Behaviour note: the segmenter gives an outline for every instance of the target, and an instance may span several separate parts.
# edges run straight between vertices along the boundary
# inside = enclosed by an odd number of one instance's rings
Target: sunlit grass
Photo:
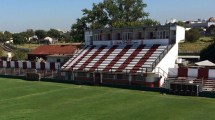
[[[182,43],[179,44],[179,51],[196,51],[196,52],[200,51],[205,48],[213,42],[213,39],[210,37],[201,37],[197,42],[191,43],[188,42]]]
[[[210,98],[188,97],[180,96],[164,95],[154,92],[150,92],[103,87],[91,86],[78,85],[54,83],[40,82],[35,82],[27,81],[16,79],[10,79],[0,78],[0,120],[149,120],[214,120],[215,100]]]

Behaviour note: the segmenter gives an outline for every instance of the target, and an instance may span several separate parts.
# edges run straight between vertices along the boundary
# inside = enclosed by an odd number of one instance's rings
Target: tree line
[[[72,38],[69,31],[65,33],[61,31],[55,29],[51,29],[47,31],[43,30],[36,30],[34,31],[33,29],[29,29],[23,32],[16,33],[12,33],[8,31],[2,32],[0,32],[0,42],[3,43],[7,41],[13,40],[13,43],[16,44],[33,43],[37,40],[34,41],[34,38],[35,39],[40,40],[45,38],[46,37],[50,37],[58,39],[59,41],[68,42],[73,42]],[[30,41],[30,38],[33,39],[33,40]]]
[[[104,1],[97,3],[99,4],[93,3],[93,4],[91,9],[86,9],[86,8],[82,10],[83,14],[83,16],[82,17],[77,19],[76,23],[72,24],[71,28],[71,32],[63,33],[55,29],[50,29],[49,31],[41,30],[35,30],[30,29],[26,31],[18,33],[13,34],[7,31],[3,32],[0,32],[0,42],[4,42],[10,40],[12,37],[13,39],[14,44],[21,44],[31,42],[29,38],[35,35],[39,38],[37,39],[42,39],[48,36],[51,37],[67,42],[83,42],[84,40],[84,31],[88,29],[94,29],[115,28],[129,27],[142,26],[148,26],[157,25],[161,24],[157,21],[149,18],[149,13],[144,10],[147,6],[148,5],[143,2],[143,0],[102,0]]]
[[[94,29],[115,28],[129,27],[142,26],[148,26],[157,25],[161,24],[157,21],[152,19],[147,18],[149,17],[149,13],[144,11],[144,10],[147,6],[148,5],[143,2],[143,0],[103,0],[103,1],[96,4],[95,3],[92,5],[92,9],[84,9],[82,10],[83,14],[83,17],[77,19],[76,23],[73,24],[71,28],[71,34],[73,38],[73,39],[82,40],[84,39],[84,31],[88,29]]]

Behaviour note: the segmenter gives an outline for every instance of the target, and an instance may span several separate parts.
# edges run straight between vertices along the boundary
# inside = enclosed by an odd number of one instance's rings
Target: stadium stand
[[[76,54],[61,67],[62,79],[66,80],[70,80],[82,82],[90,82],[96,84],[106,84],[135,85],[149,87],[161,87],[164,83],[164,79],[168,76],[163,73],[168,73],[168,69],[175,66],[175,62],[178,56],[178,43],[184,39],[185,35],[185,30],[183,27],[172,25],[174,26],[158,26],[146,27],[110,29],[85,30],[85,47],[77,52]]]

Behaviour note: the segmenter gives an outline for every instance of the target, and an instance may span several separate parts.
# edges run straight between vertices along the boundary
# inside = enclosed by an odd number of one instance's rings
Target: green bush
[[[213,43],[206,48],[202,50],[200,54],[201,60],[208,60],[212,62],[215,62],[215,53],[214,55],[215,51],[215,43]]]
[[[26,79],[32,81],[39,81],[41,79],[41,75],[38,73],[27,73],[26,75]]]
[[[187,30],[185,37],[186,37],[186,41],[189,42],[195,42],[199,39],[201,35],[200,36],[200,31],[197,29],[192,29],[188,31]]]
[[[23,60],[27,59],[27,55],[28,53],[23,51],[17,50],[15,50],[14,53],[14,55],[12,59],[15,60]]]

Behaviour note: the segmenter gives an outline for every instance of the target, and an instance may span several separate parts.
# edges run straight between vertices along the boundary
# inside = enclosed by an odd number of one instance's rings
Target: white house
[[[49,44],[56,44],[58,41],[58,39],[49,37],[46,37],[42,40],[40,40],[40,43]]]

